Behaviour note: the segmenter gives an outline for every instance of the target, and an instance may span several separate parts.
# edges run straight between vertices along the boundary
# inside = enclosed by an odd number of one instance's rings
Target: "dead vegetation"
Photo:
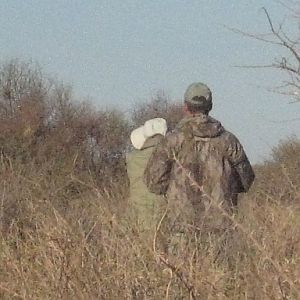
[[[40,72],[33,72],[35,80],[27,81],[26,94],[23,89],[8,90],[7,69],[1,69],[7,77],[1,77],[1,101],[2,105],[0,138],[1,142],[0,177],[1,182],[0,217],[0,299],[300,299],[300,223],[299,206],[300,142],[295,138],[282,142],[274,151],[272,159],[264,164],[256,167],[257,179],[250,193],[241,199],[239,214],[234,217],[225,214],[232,224],[229,237],[209,237],[203,243],[189,230],[177,245],[176,251],[165,252],[160,243],[161,237],[174,238],[166,225],[165,212],[161,212],[161,221],[155,231],[146,233],[136,226],[127,209],[127,184],[124,157],[127,148],[128,132],[133,124],[143,123],[145,109],[137,110],[132,124],[118,112],[97,111],[86,104],[74,103],[70,89],[36,76],[42,76]],[[15,66],[14,72],[26,72],[21,68],[33,67],[14,62]]]

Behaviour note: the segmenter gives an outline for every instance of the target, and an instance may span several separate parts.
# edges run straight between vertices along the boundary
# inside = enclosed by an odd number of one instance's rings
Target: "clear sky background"
[[[71,84],[78,97],[87,97],[99,106],[118,108],[128,112],[135,102],[148,100],[157,90],[163,90],[175,100],[180,100],[187,86],[194,81],[201,81],[207,83],[213,91],[214,107],[212,115],[220,120],[226,128],[234,132],[244,145],[252,162],[261,161],[269,155],[272,147],[281,139],[294,134],[300,136],[300,121],[285,121],[300,117],[300,104],[288,104],[289,99],[267,91],[265,87],[274,87],[280,84],[282,76],[274,71],[235,68],[235,65],[269,63],[281,53],[279,48],[248,39],[227,30],[225,26],[234,27],[246,31],[260,33],[269,32],[268,23],[261,8],[266,6],[275,22],[279,22],[291,13],[276,1],[244,0],[85,0],[0,0],[0,61],[15,58],[23,60],[31,59],[41,65],[45,73]]]

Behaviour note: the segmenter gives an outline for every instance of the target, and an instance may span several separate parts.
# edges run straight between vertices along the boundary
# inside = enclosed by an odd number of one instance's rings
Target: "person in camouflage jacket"
[[[224,212],[231,213],[237,205],[238,194],[247,192],[252,185],[255,175],[244,150],[238,139],[223,127],[221,123],[208,115],[212,107],[212,95],[210,90],[204,83],[193,83],[188,88],[184,97],[184,104],[186,116],[177,126],[175,130],[167,135],[157,146],[151,156],[144,172],[144,181],[150,192],[160,195],[166,195],[169,202],[170,210],[173,215],[173,222],[178,221],[180,225],[191,224],[198,228],[210,224],[214,228],[222,229]],[[209,218],[213,223],[209,222]]]

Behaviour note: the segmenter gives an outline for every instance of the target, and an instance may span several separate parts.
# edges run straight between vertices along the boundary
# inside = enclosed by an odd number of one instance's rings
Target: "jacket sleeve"
[[[156,147],[151,155],[144,172],[144,182],[148,188],[150,192],[154,193],[159,195],[166,194],[169,184],[170,179],[170,175],[173,164],[172,154],[170,148],[170,136],[166,136]]]
[[[253,169],[243,148],[239,141],[236,137],[232,135],[230,139],[228,150],[229,159],[237,174],[239,178],[240,185],[240,191],[238,192],[247,192],[250,188],[255,178],[255,175]]]

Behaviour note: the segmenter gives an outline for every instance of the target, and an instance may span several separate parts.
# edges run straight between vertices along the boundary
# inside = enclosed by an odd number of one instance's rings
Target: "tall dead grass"
[[[188,236],[175,253],[165,253],[159,245],[153,248],[155,231],[146,233],[136,226],[126,211],[126,203],[119,192],[105,191],[98,187],[89,176],[79,180],[72,172],[72,166],[61,175],[49,176],[41,169],[29,164],[23,165],[12,163],[9,167],[1,165],[1,184],[0,293],[1,299],[71,299],[97,299],[289,299],[299,299],[299,267],[300,243],[299,188],[290,176],[299,160],[298,153],[294,157],[286,156],[287,161],[294,160],[293,169],[272,163],[272,169],[267,165],[258,167],[258,179],[250,194],[241,199],[239,213],[233,220],[234,227],[230,244],[224,244],[220,254],[219,240],[209,239],[205,244],[195,243],[193,235]],[[273,186],[266,177],[271,175],[281,181],[281,187],[277,185]],[[277,149],[284,152],[287,146],[284,144]],[[293,141],[295,147],[300,147],[300,142]],[[75,190],[70,191],[69,186],[73,186]],[[259,180],[265,177],[265,183]],[[78,189],[82,185],[86,189]],[[172,234],[164,231],[164,235]]]
[[[0,71],[0,149],[0,299],[300,299],[300,217],[299,213],[300,183],[300,142],[294,138],[283,142],[274,150],[272,159],[256,168],[257,179],[250,193],[240,199],[239,212],[234,217],[219,209],[220,215],[229,219],[232,225],[229,235],[221,236],[208,235],[204,242],[199,240],[199,236],[188,230],[184,236],[174,236],[166,221],[167,212],[162,211],[156,229],[145,231],[137,225],[128,206],[126,173],[123,156],[126,151],[128,135],[131,126],[119,112],[97,111],[88,105],[74,102],[70,90],[62,85],[50,85],[40,78],[41,74],[27,69],[28,65],[19,65],[14,61]],[[151,103],[148,115],[143,106],[136,110],[132,123],[137,124],[155,113],[155,105]],[[165,241],[177,240],[176,248],[166,252]],[[168,108],[164,112],[166,116],[173,111]],[[31,80],[24,80],[20,73],[26,75]]]

